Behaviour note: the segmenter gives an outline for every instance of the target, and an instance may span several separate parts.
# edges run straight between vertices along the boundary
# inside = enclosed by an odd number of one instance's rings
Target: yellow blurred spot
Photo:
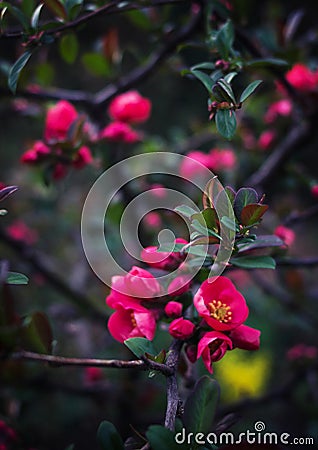
[[[259,352],[253,353],[237,349],[227,352],[223,359],[214,365],[215,373],[216,378],[220,384],[221,388],[221,398],[225,401],[233,402],[248,397],[257,397],[264,393],[270,374],[270,360],[267,354]]]

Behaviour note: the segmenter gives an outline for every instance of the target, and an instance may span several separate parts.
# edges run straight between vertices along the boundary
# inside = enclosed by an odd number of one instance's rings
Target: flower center
[[[133,312],[130,314],[132,324],[134,329],[135,328],[137,327],[137,323]]]
[[[210,352],[211,355],[219,348],[222,342],[221,339],[216,339],[213,341],[208,345]]]
[[[212,302],[208,304],[208,305],[210,312],[210,316],[221,322],[227,323],[227,322],[231,321],[232,317],[231,307],[227,305],[219,300],[213,300]]]

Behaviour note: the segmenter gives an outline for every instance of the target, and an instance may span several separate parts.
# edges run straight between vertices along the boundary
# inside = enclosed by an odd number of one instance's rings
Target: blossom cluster
[[[154,339],[158,322],[173,338],[185,341],[185,352],[190,362],[194,362],[201,357],[208,371],[212,373],[212,363],[221,359],[227,351],[236,348],[255,350],[259,348],[260,340],[260,331],[245,325],[249,312],[246,302],[243,296],[235,287],[231,280],[224,276],[209,278],[202,283],[196,291],[192,283],[190,275],[186,273],[186,264],[183,260],[183,255],[179,253],[158,253],[156,247],[147,247],[141,254],[142,259],[152,268],[167,270],[173,270],[177,268],[177,274],[167,287],[162,286],[150,271],[135,266],[124,276],[116,276],[112,278],[111,292],[106,299],[107,305],[116,311],[109,317],[108,326],[110,334],[117,340],[122,343],[127,339],[137,337],[143,337],[149,340]],[[176,243],[186,243],[181,239],[177,239]],[[189,296],[191,301],[189,306]]]
[[[81,169],[94,161],[91,150],[91,145],[102,141],[128,143],[134,143],[142,139],[142,135],[132,128],[131,124],[144,122],[149,118],[151,111],[151,103],[149,99],[143,97],[136,91],[129,91],[114,98],[107,109],[112,121],[99,132],[85,115],[79,113],[71,103],[65,100],[60,101],[48,109],[45,121],[43,139],[35,141],[29,149],[25,151],[21,157],[21,162],[32,166],[46,164],[51,170],[53,179],[57,180],[65,177],[70,167]]]

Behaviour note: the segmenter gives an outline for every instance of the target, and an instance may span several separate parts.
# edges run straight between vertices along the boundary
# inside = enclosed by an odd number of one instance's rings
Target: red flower
[[[20,161],[23,163],[28,164],[34,164],[38,162],[50,153],[50,151],[49,147],[45,145],[42,141],[36,141],[33,145],[33,147],[25,152],[21,157]]]
[[[180,339],[185,340],[189,338],[193,335],[195,329],[195,325],[190,321],[181,317],[172,321],[169,327],[169,332],[171,336],[177,339]]]
[[[150,246],[143,249],[141,255],[142,260],[152,267],[161,269],[166,270],[173,270],[178,267],[181,262],[185,259],[185,254],[184,256],[179,252],[158,252],[158,247],[154,246]],[[181,238],[177,238],[175,241],[176,244],[187,244],[187,241]]]
[[[211,278],[204,281],[194,297],[194,304],[200,316],[205,319],[208,325],[214,329],[220,331],[231,330],[242,324],[246,319],[248,315],[248,308],[244,298],[240,292],[236,290],[236,289],[232,282],[227,277],[221,276],[217,278]]]
[[[110,295],[106,299],[107,305],[112,308],[132,309],[141,312],[147,312],[147,309],[140,303],[144,300],[155,297],[160,296],[161,292],[161,287],[153,275],[149,272],[143,269],[134,266],[125,276],[116,276],[112,278],[112,282]]]
[[[86,166],[87,165],[92,163],[93,159],[90,149],[86,146],[82,146],[78,151],[73,161],[73,165],[76,169],[80,169]]]
[[[85,380],[88,384],[92,384],[96,382],[96,381],[100,381],[103,377],[103,371],[101,368],[97,367],[86,367],[85,370],[84,378]]]
[[[258,330],[245,325],[240,325],[240,326],[231,331],[229,335],[233,343],[233,346],[241,349],[248,350],[258,350],[260,346],[260,336],[261,332]]]
[[[161,215],[156,212],[150,212],[145,215],[143,220],[144,220],[148,227],[153,228],[158,228],[162,226],[162,221],[160,216]]]
[[[266,123],[272,123],[276,120],[278,116],[288,116],[291,114],[292,110],[292,102],[288,99],[282,99],[278,101],[271,104],[266,113],[264,118]]]
[[[62,179],[66,176],[67,172],[67,166],[61,163],[57,163],[54,168],[52,175],[52,177],[54,180],[58,180]]]
[[[35,244],[38,239],[38,235],[36,231],[28,227],[24,222],[20,221],[16,221],[10,225],[7,229],[7,231],[10,237],[18,241],[22,241],[30,245],[31,245]]]
[[[179,296],[186,292],[190,289],[191,277],[192,276],[186,275],[180,275],[175,278],[169,285],[167,291],[169,296]]]
[[[209,372],[213,373],[212,363],[221,359],[224,355],[228,349],[232,349],[233,345],[231,339],[226,335],[220,332],[216,331],[212,331],[204,334],[204,335],[199,342],[198,347],[197,355],[197,359],[201,356],[206,367]]]
[[[213,148],[215,149],[211,149],[208,156],[209,156],[208,168],[212,170],[218,171],[223,170],[228,170],[233,169],[233,168],[236,164],[236,158],[235,154],[232,149],[223,149]]]
[[[276,138],[276,133],[272,130],[264,130],[266,131],[262,132],[259,138],[258,142],[258,146],[263,150],[268,150],[273,144]]]
[[[136,91],[129,91],[114,98],[110,104],[108,112],[111,118],[116,121],[132,123],[142,122],[146,121],[149,117],[151,112],[151,103],[149,99],[143,97]]]
[[[112,122],[103,129],[100,134],[100,138],[115,142],[134,143],[140,140],[140,134],[134,130],[127,124],[123,122]]]
[[[155,317],[153,313],[149,311],[143,312],[138,312],[132,309],[124,309],[120,308],[114,313],[110,317],[108,321],[108,329],[113,338],[122,343],[128,338],[139,337],[144,337],[151,341],[154,338],[156,325]]]
[[[311,189],[311,194],[314,196],[312,197],[318,198],[318,184],[316,184],[312,186]]]
[[[67,101],[61,100],[54,106],[49,109],[47,113],[45,127],[44,136],[47,141],[62,141],[66,140],[68,131],[71,125],[79,115],[73,105]]]
[[[236,164],[236,157],[232,149],[224,149],[212,148],[208,154],[198,151],[193,151],[187,154],[186,156],[191,159],[184,158],[181,164],[180,169],[180,175],[184,178],[189,179],[195,176],[200,176],[204,169],[199,165],[201,164],[207,168],[213,171],[214,170],[218,171],[223,170],[233,169]],[[194,159],[194,162],[190,161]]]
[[[318,355],[318,348],[315,346],[311,346],[304,344],[300,343],[290,348],[287,353],[287,359],[291,361],[300,360],[316,360]]]
[[[293,243],[295,239],[295,235],[294,231],[282,225],[280,225],[274,230],[274,234],[284,241],[284,242],[287,246],[291,246]]]
[[[316,74],[307,67],[300,63],[298,63],[293,66],[291,70],[286,73],[286,78],[292,86],[300,91],[305,92],[311,92],[316,88],[317,84],[317,78]]]
[[[183,306],[180,302],[171,301],[167,303],[164,309],[165,313],[168,317],[177,317],[181,316],[182,312]]]

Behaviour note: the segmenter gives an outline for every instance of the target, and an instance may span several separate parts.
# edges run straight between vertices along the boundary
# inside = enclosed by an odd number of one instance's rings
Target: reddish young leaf
[[[242,209],[241,216],[241,223],[245,226],[250,226],[254,224],[258,223],[262,216],[264,215],[268,208],[268,205],[255,204],[253,203],[248,205],[247,205]]]

